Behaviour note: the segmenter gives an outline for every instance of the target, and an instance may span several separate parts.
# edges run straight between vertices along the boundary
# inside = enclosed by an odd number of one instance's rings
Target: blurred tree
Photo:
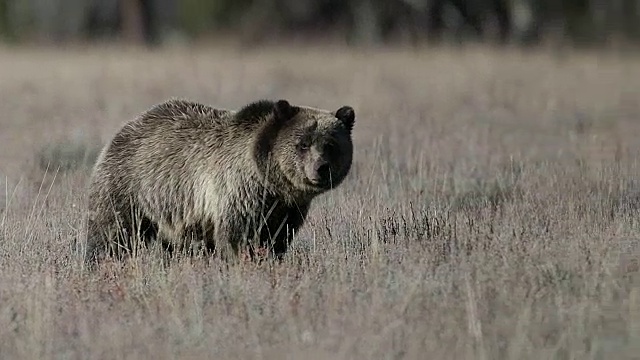
[[[85,24],[85,36],[91,39],[107,37],[113,37],[120,26],[119,11],[119,0],[90,0],[86,15]]]
[[[222,0],[182,0],[177,8],[179,14],[178,18],[182,28],[191,36],[195,36],[222,28],[231,27],[236,27],[242,14],[247,11],[251,1],[245,0],[228,1]]]
[[[172,1],[152,0],[120,0],[120,5],[122,24],[121,28],[124,38],[129,41],[134,43],[154,45],[160,42],[161,33],[163,24],[171,22],[170,11],[162,11],[172,5]]]
[[[352,23],[350,40],[354,43],[365,44],[370,44],[390,41],[395,40],[408,40],[415,44],[421,39],[421,34],[425,29],[424,25],[426,20],[424,16],[425,6],[425,0],[353,0],[350,8]]]
[[[90,0],[90,5],[85,12],[85,34],[91,38],[109,36],[119,34],[125,41],[133,43],[154,45],[160,42],[163,36],[176,26],[176,0]]]
[[[5,38],[9,36],[10,36],[10,29],[8,21],[8,0],[0,0],[0,35],[4,36]]]
[[[121,29],[123,37],[126,41],[134,43],[142,43],[146,37],[146,26],[148,22],[146,21],[144,10],[146,10],[144,5],[147,1],[143,0],[120,0],[120,16],[122,20],[121,24]]]
[[[0,0],[0,33],[22,40],[41,39],[56,41],[107,36],[117,36],[136,43],[156,44],[178,27],[193,37],[209,33],[232,32],[256,42],[289,37],[337,36],[347,38],[351,44],[372,44],[407,40],[416,43],[424,39],[441,40],[453,33],[458,38],[475,37],[483,40],[514,41],[522,43],[535,43],[545,37],[560,37],[574,43],[606,42],[613,36],[640,41],[640,0]]]

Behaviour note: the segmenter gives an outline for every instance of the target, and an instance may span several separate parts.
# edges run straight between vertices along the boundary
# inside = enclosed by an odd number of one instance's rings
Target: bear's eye
[[[311,142],[307,139],[304,140],[303,140],[298,144],[298,148],[303,151],[304,151],[308,150],[311,146]]]
[[[337,150],[337,144],[336,144],[333,142],[329,142],[325,144],[323,148],[323,151],[328,154],[334,154]]]

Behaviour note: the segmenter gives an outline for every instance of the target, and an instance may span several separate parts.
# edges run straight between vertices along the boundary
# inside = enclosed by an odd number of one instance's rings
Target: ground
[[[202,49],[143,50],[111,48],[32,49],[4,48],[0,50],[0,194],[0,316],[0,352],[5,358],[222,359],[459,359],[631,359],[640,352],[639,220],[640,208],[640,63],[634,55],[475,49],[351,50],[332,48],[232,50],[213,46]],[[350,104],[357,112],[353,172],[339,188],[316,200],[291,252],[282,264],[246,262],[233,266],[181,258],[164,267],[151,252],[143,252],[134,261],[104,264],[94,275],[83,269],[76,239],[83,239],[83,197],[90,164],[56,170],[66,153],[49,149],[86,149],[89,159],[123,122],[155,104],[175,95],[233,109],[258,98],[286,98],[292,102],[328,109]]]

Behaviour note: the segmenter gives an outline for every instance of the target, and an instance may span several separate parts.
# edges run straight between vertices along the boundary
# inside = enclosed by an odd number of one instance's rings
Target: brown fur
[[[132,250],[132,239],[141,239],[146,243],[156,240],[167,248],[194,249],[203,245],[206,250],[237,254],[243,243],[268,247],[271,253],[279,256],[285,253],[293,234],[304,223],[311,202],[315,197],[340,184],[350,170],[352,158],[351,132],[355,118],[353,109],[345,106],[334,112],[308,107],[290,105],[287,101],[258,101],[235,111],[218,109],[188,101],[173,99],[155,106],[122,127],[100,154],[90,181],[88,200],[89,206],[86,261],[95,260],[107,250],[116,256]]]

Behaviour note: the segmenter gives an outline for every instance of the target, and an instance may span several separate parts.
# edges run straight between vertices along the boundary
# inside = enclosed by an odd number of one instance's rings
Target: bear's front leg
[[[223,261],[238,260],[240,249],[244,241],[246,232],[240,224],[229,221],[224,221],[215,225],[212,232],[207,236],[204,239],[205,246],[208,251],[220,257]]]

